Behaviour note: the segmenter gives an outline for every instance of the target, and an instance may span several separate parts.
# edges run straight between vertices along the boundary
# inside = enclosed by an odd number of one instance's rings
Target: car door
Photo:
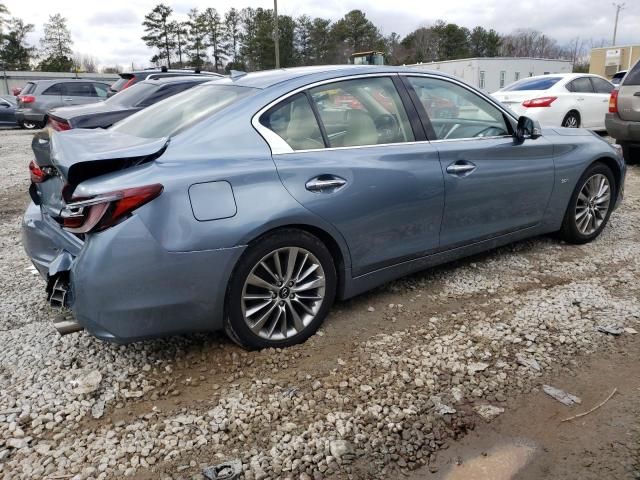
[[[624,78],[620,84],[618,96],[618,115],[623,120],[635,122],[640,122],[640,60],[633,67]]]
[[[284,186],[299,203],[333,225],[342,234],[350,250],[352,274],[356,276],[405,260],[423,255],[438,248],[444,197],[442,173],[436,149],[427,142],[422,129],[411,104],[396,76],[382,75],[365,75],[357,78],[321,84],[282,100],[259,117],[261,125],[276,135],[280,148],[272,145],[273,157]]]
[[[65,106],[86,104],[93,103],[100,101],[100,98],[92,83],[93,82],[72,81],[74,82],[64,82],[63,84],[62,101]]]
[[[543,137],[517,144],[511,135],[512,127],[504,111],[494,103],[462,83],[440,77],[407,75],[404,80],[412,91],[412,96],[438,152],[445,182],[445,204],[440,237],[441,249],[452,248],[528,228],[542,222],[552,190],[554,181],[553,149],[551,143]]]
[[[3,98],[0,98],[0,124],[16,124],[15,113],[15,106],[8,101]]]
[[[600,95],[596,94],[590,79],[587,75],[575,79],[567,84],[567,89],[573,93],[579,109],[580,117],[580,127],[588,128],[592,128],[596,127],[602,123],[601,119],[599,118],[602,108]]]
[[[595,92],[595,96],[597,99],[597,110],[596,114],[597,116],[594,120],[594,124],[592,128],[600,130],[605,130],[605,117],[609,107],[609,101],[612,90],[615,88],[613,84],[603,78],[593,76],[589,77]]]

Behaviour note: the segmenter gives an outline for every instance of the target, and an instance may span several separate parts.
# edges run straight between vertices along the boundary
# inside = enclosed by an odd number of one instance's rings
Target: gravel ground
[[[537,389],[543,375],[559,371],[571,372],[579,360],[624,345],[634,328],[640,330],[639,272],[640,167],[629,168],[624,205],[611,217],[610,225],[595,243],[572,247],[549,237],[530,240],[397,281],[350,301],[337,304],[322,330],[305,344],[282,351],[243,352],[221,335],[196,335],[121,346],[103,343],[84,333],[58,337],[49,320],[60,313],[45,306],[43,281],[33,273],[19,241],[20,214],[25,205],[31,133],[20,131],[0,131],[0,246],[0,274],[3,278],[0,305],[0,477],[21,478],[197,478],[201,467],[237,457],[242,460],[245,479],[286,478],[390,478],[431,463],[437,451],[482,421],[480,414],[498,413],[514,395]],[[595,331],[598,324],[613,323],[632,329],[616,338]]]

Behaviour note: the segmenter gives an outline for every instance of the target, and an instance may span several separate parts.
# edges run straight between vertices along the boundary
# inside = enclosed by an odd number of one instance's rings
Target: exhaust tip
[[[84,327],[76,321],[65,319],[61,319],[53,322],[54,326],[60,335],[63,336],[72,333],[78,332],[84,330]]]

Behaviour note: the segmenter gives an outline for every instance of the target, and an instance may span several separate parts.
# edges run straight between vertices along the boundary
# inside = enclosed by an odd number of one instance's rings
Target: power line
[[[614,3],[612,4],[615,8],[616,6],[616,11],[614,27],[612,46],[615,46],[616,42],[617,30],[618,23],[620,11],[623,10],[626,4],[624,3],[620,4]]]

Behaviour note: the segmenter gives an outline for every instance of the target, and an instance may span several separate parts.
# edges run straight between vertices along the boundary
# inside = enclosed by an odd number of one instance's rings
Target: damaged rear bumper
[[[105,231],[89,236],[85,242],[68,238],[69,234],[43,217],[38,207],[32,204],[27,210],[23,223],[23,245],[34,264],[44,278],[51,279],[59,275],[68,275],[67,303],[73,312],[76,322],[100,339],[123,343],[154,337],[199,331],[214,331],[222,328],[226,287],[234,265],[246,247],[184,252],[169,252],[151,235],[143,221],[136,215]]]

